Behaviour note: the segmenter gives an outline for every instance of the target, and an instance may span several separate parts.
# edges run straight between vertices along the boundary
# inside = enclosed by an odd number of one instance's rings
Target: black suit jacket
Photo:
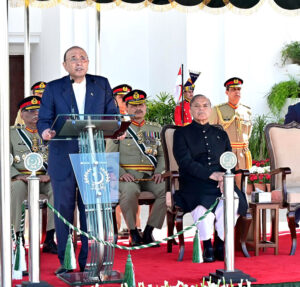
[[[177,129],[174,134],[174,141],[173,150],[174,156],[178,164],[180,177],[179,180],[179,190],[175,195],[175,203],[179,206],[186,212],[190,212],[199,205],[209,208],[215,202],[216,198],[221,196],[220,190],[217,186],[217,182],[208,178],[214,171],[225,171],[219,163],[220,157],[225,151],[231,151],[230,141],[226,132],[209,124],[201,125],[193,121],[190,125]],[[239,206],[238,211],[241,216],[247,213],[247,202],[244,194],[235,186],[235,191],[239,197]]]

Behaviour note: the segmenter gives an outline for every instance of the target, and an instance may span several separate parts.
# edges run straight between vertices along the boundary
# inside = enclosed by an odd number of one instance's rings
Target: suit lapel
[[[78,113],[78,109],[76,100],[74,92],[72,86],[71,81],[69,76],[66,76],[64,80],[63,88],[62,97],[66,103],[68,108],[68,113],[72,113],[72,105],[75,113]]]
[[[84,110],[85,114],[93,114],[94,108],[93,110],[94,103],[95,98],[96,100],[95,93],[96,89],[95,88],[95,80],[94,82],[90,75],[86,75],[86,93],[85,104],[85,108]]]

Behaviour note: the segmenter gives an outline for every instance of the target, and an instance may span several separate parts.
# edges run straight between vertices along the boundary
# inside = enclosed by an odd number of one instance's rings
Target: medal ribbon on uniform
[[[16,129],[16,130],[20,137],[23,141],[27,147],[31,152],[35,152],[32,149],[32,142],[31,140],[28,136],[24,131],[20,129]],[[43,160],[43,169],[47,170],[48,166],[47,162],[44,162]]]
[[[146,153],[146,145],[145,147],[144,143],[139,143],[139,141],[138,137],[133,129],[129,126],[127,130],[131,136],[132,136],[133,140],[138,147],[142,153],[142,154],[146,156],[147,158],[156,169],[157,164],[157,160],[153,155],[149,154]]]

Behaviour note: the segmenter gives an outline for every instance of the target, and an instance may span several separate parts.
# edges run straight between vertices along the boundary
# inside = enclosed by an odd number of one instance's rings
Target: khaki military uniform
[[[31,172],[27,170],[24,165],[24,159],[26,155],[32,152],[19,135],[18,130],[23,131],[26,136],[31,140],[33,149],[39,153],[43,156],[44,161],[47,161],[48,153],[47,149],[42,143],[40,137],[37,132],[32,133],[24,128],[19,128],[13,127],[10,131],[10,151],[13,158],[13,162],[11,166],[11,212],[12,224],[14,225],[15,231],[19,231],[20,226],[21,214],[21,208],[23,201],[27,199],[28,193],[28,184],[21,180],[13,180],[18,175],[31,174]],[[40,183],[40,193],[45,194],[48,198],[49,203],[53,205],[53,195],[50,181],[46,183]],[[47,221],[47,230],[54,229],[54,217],[53,212],[48,210]],[[39,175],[46,174],[46,170],[42,168],[41,170],[37,171],[37,176]]]
[[[248,147],[250,137],[252,128],[251,115],[251,109],[241,103],[236,109],[228,103],[224,103],[213,108],[209,121],[210,124],[217,124],[222,125],[224,129],[227,133],[229,137],[232,148],[232,151],[236,154],[238,162],[236,168],[237,169],[247,169],[251,168],[252,164],[252,160],[250,151]]]
[[[129,173],[137,179],[149,179],[155,174],[162,173],[164,169],[164,157],[159,134],[161,130],[160,126],[156,124],[148,122],[144,122],[142,126],[131,124],[130,128],[134,131],[138,139],[138,142],[142,143],[146,147],[145,152],[157,159],[157,163],[156,167],[153,166],[147,157],[140,149],[129,132],[127,131],[126,139],[119,141],[107,140],[106,152],[120,152],[120,177],[126,173]],[[127,226],[131,230],[136,228],[136,215],[138,208],[138,198],[141,191],[150,191],[155,195],[156,199],[152,207],[147,224],[158,229],[162,227],[166,212],[165,197],[165,183],[156,184],[154,181],[139,182],[120,182],[119,185],[120,204],[121,210],[126,222]]]

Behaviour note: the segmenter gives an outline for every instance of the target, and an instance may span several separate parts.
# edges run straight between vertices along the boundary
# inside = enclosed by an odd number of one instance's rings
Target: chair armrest
[[[243,177],[248,176],[250,175],[250,171],[247,169],[240,169],[238,170],[237,170],[233,173],[238,174],[242,174],[242,176],[245,176]]]
[[[168,178],[172,179],[173,178],[179,178],[179,174],[178,171],[167,171],[163,173],[162,176],[164,179]]]
[[[287,205],[287,193],[286,180],[286,176],[287,174],[291,174],[291,169],[288,167],[283,167],[270,171],[270,175],[272,176],[280,173],[282,174],[281,179],[281,189],[283,201],[283,206],[286,207]],[[274,184],[274,182],[272,179],[272,184]],[[274,187],[275,186],[272,186],[272,190]]]
[[[291,169],[288,167],[283,167],[270,171],[270,175],[274,175],[279,173],[283,173],[284,175],[291,174]]]

